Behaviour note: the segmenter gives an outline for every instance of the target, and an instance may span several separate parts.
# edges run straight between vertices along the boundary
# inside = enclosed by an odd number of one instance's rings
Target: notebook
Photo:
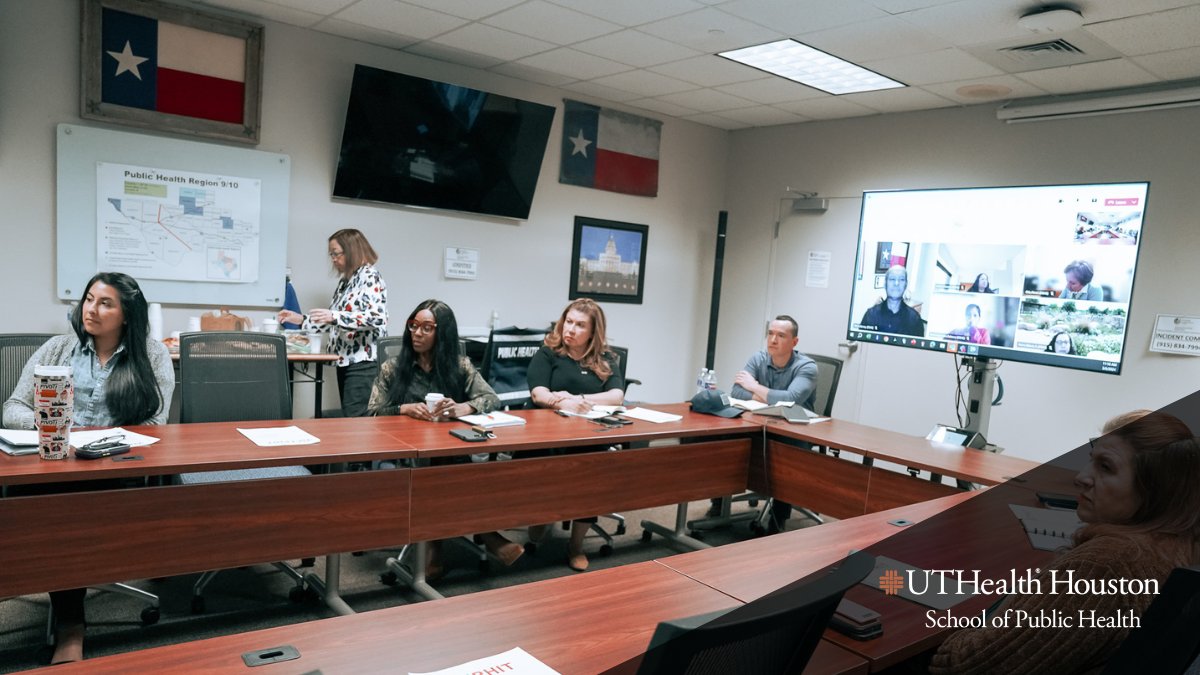
[[[1073,545],[1072,535],[1082,524],[1074,510],[1038,508],[1014,504],[1009,504],[1010,508],[1025,530],[1033,547],[1038,550],[1053,551]]]
[[[38,454],[38,432],[34,430],[18,430],[2,429],[0,433],[0,451],[11,456],[16,456],[34,454]]]
[[[498,427],[522,425],[527,424],[524,418],[498,411],[494,411],[486,414],[477,414],[461,416],[458,419],[469,424],[476,425],[485,428],[494,428]]]
[[[780,417],[791,423],[804,424],[814,423],[828,420],[828,417],[822,417],[800,405],[794,405],[790,403],[766,407],[751,411],[756,415]]]

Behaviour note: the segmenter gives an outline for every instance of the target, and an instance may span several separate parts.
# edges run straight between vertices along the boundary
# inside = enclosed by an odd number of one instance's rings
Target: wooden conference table
[[[851,549],[881,550],[885,555],[901,555],[912,563],[923,538],[890,538],[901,529],[891,523],[899,519],[928,524],[935,530],[953,530],[994,507],[977,493],[965,493],[777,535],[595,572],[405,606],[122,654],[58,668],[54,672],[124,673],[151,670],[164,673],[244,671],[241,654],[287,645],[297,648],[300,659],[262,667],[263,675],[316,672],[330,674],[429,671],[500,653],[517,645],[560,673],[634,673],[658,622],[740,606],[840,561]],[[805,672],[811,675],[866,673],[883,669],[933,646],[947,631],[923,628],[924,607],[860,586],[851,590],[851,597],[884,613],[885,633],[881,638],[860,643],[828,630]],[[988,540],[1006,546],[1007,553],[987,565],[1035,564],[1049,554],[1031,551],[1017,523]],[[949,547],[919,559],[928,569],[934,561],[974,567],[978,561]],[[994,601],[990,596],[971,599],[955,614],[971,612]]]

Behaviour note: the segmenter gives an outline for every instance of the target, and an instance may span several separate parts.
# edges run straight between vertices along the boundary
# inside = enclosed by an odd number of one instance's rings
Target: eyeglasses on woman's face
[[[328,253],[329,258],[332,260],[336,260],[344,257],[344,252],[340,250],[330,250]]]
[[[424,322],[412,321],[407,324],[408,329],[411,333],[420,334],[431,334],[435,332],[437,327],[437,324],[433,322]]]

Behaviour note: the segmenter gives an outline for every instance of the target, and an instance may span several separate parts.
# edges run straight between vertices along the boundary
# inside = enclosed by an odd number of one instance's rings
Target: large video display
[[[854,340],[1120,374],[1149,183],[1127,183],[889,191],[868,191],[863,194],[858,247],[847,336]]]

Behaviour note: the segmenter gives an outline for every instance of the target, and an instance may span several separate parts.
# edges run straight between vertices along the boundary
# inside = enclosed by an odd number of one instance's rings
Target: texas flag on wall
[[[576,185],[641,196],[656,196],[658,187],[659,149],[662,122],[564,98],[565,108],[560,170],[560,183]]]
[[[101,100],[106,103],[235,124],[244,123],[246,41],[242,38],[192,28],[104,7],[101,24]]]

